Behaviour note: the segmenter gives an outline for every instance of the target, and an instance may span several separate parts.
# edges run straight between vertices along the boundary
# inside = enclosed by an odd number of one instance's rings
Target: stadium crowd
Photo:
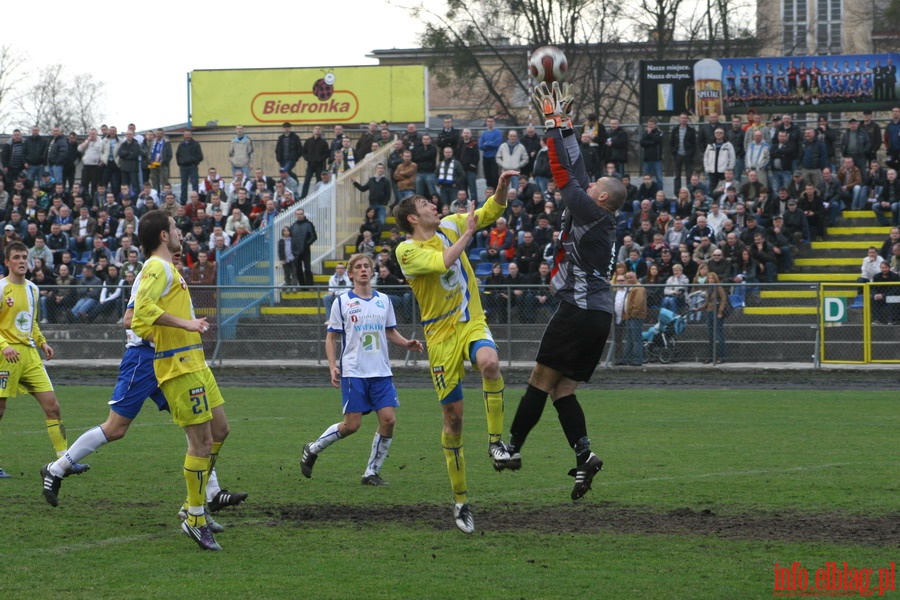
[[[559,219],[564,206],[550,172],[546,142],[532,126],[500,132],[490,117],[481,133],[456,128],[448,116],[439,131],[422,131],[412,122],[402,131],[391,131],[386,122],[366,124],[355,137],[338,124],[327,138],[320,125],[303,141],[286,122],[272,149],[280,170],[275,176],[265,173],[253,156],[261,150],[239,125],[229,143],[229,180],[211,166],[201,179],[197,167],[204,160],[202,147],[189,130],[174,148],[161,129],[138,133],[132,123],[121,137],[114,126],[91,129],[85,138],[53,128],[47,137],[35,126],[27,138],[16,129],[0,154],[4,177],[0,185],[1,246],[20,239],[29,247],[29,277],[42,288],[42,318],[50,322],[119,319],[128,289],[144,260],[135,238],[139,216],[156,207],[171,213],[184,236],[183,265],[185,279],[196,286],[216,283],[216,256],[346,171],[350,173],[374,151],[390,145],[390,153],[366,182],[352,181],[369,198],[356,243],[358,251],[376,259],[376,285],[391,286],[402,313],[411,299],[393,250],[402,239],[397,228],[384,238],[387,214],[401,199],[417,193],[431,199],[443,214],[465,212],[470,200],[480,204],[494,192],[498,173],[509,168],[521,172],[510,184],[507,212],[490,228],[478,232],[467,254],[485,284],[484,305],[491,321],[506,321],[510,307],[521,322],[532,323],[556,305],[549,288],[549,269],[559,248]],[[756,109],[725,122],[715,114],[696,126],[686,113],[666,133],[652,117],[634,141],[615,118],[605,124],[591,114],[578,130],[586,166],[591,177],[613,176],[625,183],[628,198],[617,216],[618,264],[644,283],[666,283],[680,263],[683,277],[692,280],[702,262],[724,283],[774,282],[780,273],[798,270],[793,259],[807,251],[809,242],[824,239],[845,210],[871,210],[880,224],[897,224],[900,213],[900,110],[897,106],[883,129],[868,111],[839,130],[822,115],[815,126],[800,128],[789,114],[773,115],[767,123]],[[309,249],[316,239],[315,225],[304,219],[281,232],[279,251],[287,287],[310,286]],[[878,253],[894,273],[900,272],[900,248],[886,241]],[[675,165],[673,188],[664,189],[663,160]],[[174,159],[182,184],[177,195],[170,182]],[[485,197],[479,198],[478,172],[485,177]],[[625,168],[638,163],[642,171],[633,179]],[[653,293],[650,300],[659,306],[665,295]],[[293,168],[305,163],[303,181]],[[631,156],[635,140],[641,156]]]

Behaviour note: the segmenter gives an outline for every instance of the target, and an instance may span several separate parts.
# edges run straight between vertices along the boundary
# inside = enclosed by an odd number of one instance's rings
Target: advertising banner
[[[356,67],[228,70],[202,70],[190,72],[192,126],[221,126],[291,123],[295,124],[356,123],[385,120],[389,122],[424,121],[426,114],[425,98],[426,70],[424,66],[360,66]]]
[[[641,115],[667,118],[686,112],[705,119],[712,111],[722,114],[744,114],[752,108],[761,113],[796,112],[834,112],[890,109],[898,104],[898,87],[897,66],[900,54],[886,54],[742,58],[665,61],[642,61],[640,65]]]

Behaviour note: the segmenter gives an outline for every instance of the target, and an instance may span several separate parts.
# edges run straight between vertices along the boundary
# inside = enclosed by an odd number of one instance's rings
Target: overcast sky
[[[203,69],[324,67],[377,64],[365,56],[375,49],[416,47],[421,25],[396,4],[413,4],[412,0],[398,0],[389,4],[383,0],[301,0],[293,2],[265,0],[231,3],[208,0],[155,0],[147,4],[105,0],[74,2],[66,0],[45,0],[39,7],[16,1],[6,8],[1,45],[10,46],[26,59],[25,72],[37,72],[48,64],[62,64],[69,77],[86,72],[105,83],[106,92],[101,112],[106,123],[117,125],[120,131],[131,121],[140,129],[184,123],[187,119],[187,72]],[[445,5],[441,0],[426,0],[426,4],[438,7]]]

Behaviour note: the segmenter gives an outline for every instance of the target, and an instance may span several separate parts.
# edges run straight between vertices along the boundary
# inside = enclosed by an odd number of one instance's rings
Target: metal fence
[[[646,286],[650,307],[648,317],[641,325],[640,362],[696,365],[719,359],[762,367],[784,363],[869,362],[900,363],[900,284],[882,304],[873,298],[876,284],[749,284],[724,286],[733,310],[725,319],[710,319],[708,310],[695,310],[701,300],[691,294],[709,292],[709,286],[694,286],[674,307],[674,320],[668,321],[662,309],[663,286]],[[219,364],[249,360],[311,361],[325,362],[324,348],[326,312],[324,298],[327,287],[310,288],[299,298],[277,302],[279,287],[256,286],[190,287],[197,316],[207,316],[212,326],[203,337],[207,357]],[[491,329],[504,364],[533,361],[545,325],[555,309],[554,299],[538,286],[490,286],[481,291]],[[71,319],[51,310],[41,327],[61,358],[120,358],[125,337],[118,310],[92,320]],[[392,288],[382,287],[380,291],[391,296],[396,309],[399,331],[405,336],[422,338],[418,308],[408,287]],[[247,293],[248,288],[266,301],[233,323],[234,332],[228,332],[231,316],[215,308],[231,294]],[[615,324],[600,366],[609,367],[621,361],[627,338],[626,326]],[[391,346],[391,357],[398,361],[425,361],[425,357]]]

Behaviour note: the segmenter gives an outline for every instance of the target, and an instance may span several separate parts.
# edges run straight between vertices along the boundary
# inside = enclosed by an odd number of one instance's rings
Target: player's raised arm
[[[586,190],[591,181],[586,169],[580,147],[572,125],[571,115],[574,99],[574,87],[566,82],[561,86],[554,81],[551,87],[544,83],[535,87],[532,97],[534,104],[543,115],[548,145],[548,156],[554,181],[560,190],[573,183]]]
[[[445,269],[449,269],[465,251],[470,241],[478,227],[478,219],[475,214],[475,203],[471,201],[469,211],[466,218],[466,225],[465,229],[460,236],[450,247],[443,251],[443,258]]]

